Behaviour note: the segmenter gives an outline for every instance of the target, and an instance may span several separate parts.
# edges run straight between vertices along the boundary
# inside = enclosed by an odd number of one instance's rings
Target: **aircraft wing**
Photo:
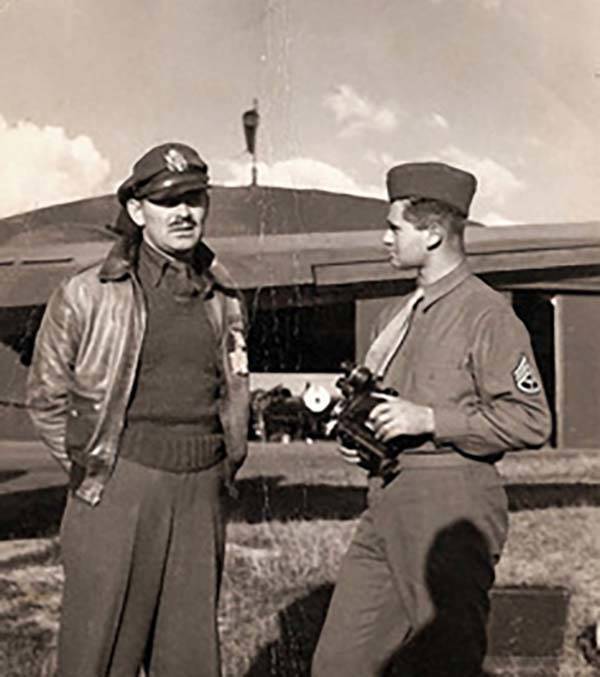
[[[323,288],[411,278],[411,271],[400,272],[391,268],[381,242],[385,225],[386,203],[380,200],[315,191],[257,188],[220,188],[214,196],[209,217],[206,240],[243,290],[289,287]],[[114,222],[118,207],[112,195],[46,209],[0,221],[0,307],[30,306],[43,304],[57,284],[66,276],[103,258],[115,239],[104,224]],[[589,284],[596,284],[600,263],[600,222],[526,225],[486,228],[475,225],[467,227],[467,250],[473,271],[488,274],[525,270],[542,275],[549,270],[575,278],[582,274]]]
[[[213,238],[207,240],[243,289],[300,285],[325,286],[363,283],[414,277],[411,271],[397,271],[391,267],[381,243],[383,231],[363,230],[342,232],[239,237],[235,238]],[[498,273],[521,270],[572,269],[600,265],[600,222],[579,224],[544,224],[529,226],[512,226],[492,228],[467,227],[466,247],[472,269],[477,273]]]

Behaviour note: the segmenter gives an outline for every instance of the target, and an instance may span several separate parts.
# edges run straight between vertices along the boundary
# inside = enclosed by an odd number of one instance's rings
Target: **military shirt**
[[[457,449],[467,455],[482,456],[498,454],[513,449],[541,446],[547,441],[551,430],[551,417],[528,333],[505,297],[474,276],[465,261],[437,282],[423,287],[424,296],[415,309],[406,338],[391,362],[384,377],[384,385],[394,388],[402,398],[431,407],[434,413],[435,433],[430,439],[416,445],[417,450]],[[391,311],[391,316],[399,309],[397,304]]]

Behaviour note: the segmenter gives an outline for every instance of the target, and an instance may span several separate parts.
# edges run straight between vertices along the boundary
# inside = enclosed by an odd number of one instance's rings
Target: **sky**
[[[471,217],[491,225],[600,219],[600,0],[195,0],[0,0],[0,216],[114,191],[139,156],[154,144],[176,139],[193,145],[208,163],[214,184],[243,185],[250,181],[250,168],[240,117],[256,97],[261,118],[258,136],[259,183],[385,197],[385,172],[396,163],[437,159],[473,172],[480,182]]]

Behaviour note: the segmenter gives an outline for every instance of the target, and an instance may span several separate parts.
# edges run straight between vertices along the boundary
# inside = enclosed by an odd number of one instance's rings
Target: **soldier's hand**
[[[241,463],[234,461],[228,457],[226,457],[223,462],[223,484],[226,491],[230,498],[235,500],[239,500],[239,490],[235,482],[236,475],[240,467]]]
[[[343,445],[344,444],[338,444],[338,451],[342,457],[345,462],[355,465],[357,465],[361,462],[361,458],[357,450]]]
[[[368,420],[373,429],[376,438],[386,442],[400,435],[420,435],[434,432],[434,420],[433,411],[430,407],[419,405],[399,397],[382,394],[374,395],[382,401],[371,410]]]

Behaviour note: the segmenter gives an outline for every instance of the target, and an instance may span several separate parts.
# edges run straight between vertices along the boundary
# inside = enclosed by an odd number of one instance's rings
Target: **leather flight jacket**
[[[56,459],[70,475],[70,485],[75,495],[92,505],[97,504],[116,463],[128,405],[134,384],[146,327],[147,312],[143,291],[135,272],[140,242],[122,237],[113,247],[104,261],[83,270],[61,284],[50,297],[38,334],[27,384],[27,406],[38,433]],[[222,378],[219,407],[229,470],[237,469],[246,457],[249,407],[249,390],[245,334],[246,326],[243,302],[226,269],[212,257],[208,248],[201,241],[195,250],[192,264],[205,281],[204,301],[208,319],[215,333]],[[209,265],[200,266],[202,250],[208,252]]]

